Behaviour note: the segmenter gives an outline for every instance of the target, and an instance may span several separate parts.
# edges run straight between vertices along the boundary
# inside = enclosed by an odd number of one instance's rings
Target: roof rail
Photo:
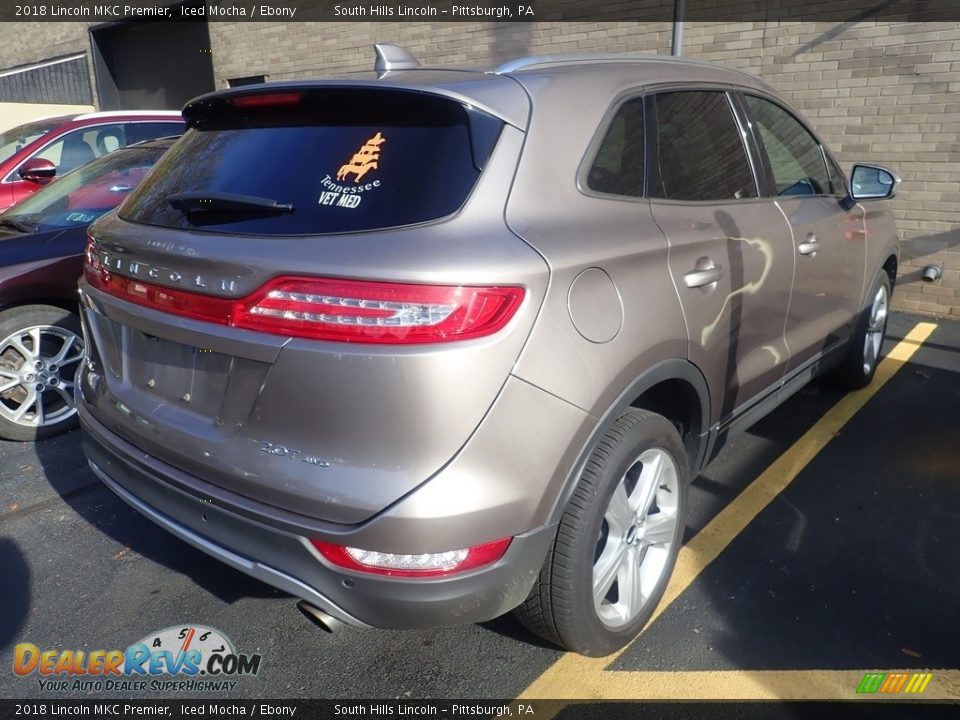
[[[587,64],[609,62],[629,62],[661,59],[668,56],[660,56],[650,53],[610,53],[600,54],[578,53],[570,53],[535,56],[529,56],[515,59],[499,66],[493,72],[498,75],[542,66],[570,64]]]
[[[75,120],[81,120],[96,119],[137,115],[178,118],[182,119],[181,111],[155,110],[136,110],[108,111],[101,111],[82,114],[72,118]]]
[[[395,70],[406,70],[418,68],[420,64],[414,56],[407,50],[397,45],[379,43],[374,46],[376,55],[376,59],[374,67],[375,72],[383,73]]]
[[[687,58],[651,53],[626,52],[598,54],[580,53],[558,54],[523,57],[508,62],[496,68],[493,74],[503,74],[547,66],[613,63],[646,63],[651,62],[680,64],[715,68],[720,67],[753,78],[750,74],[736,68],[703,61],[692,60]]]

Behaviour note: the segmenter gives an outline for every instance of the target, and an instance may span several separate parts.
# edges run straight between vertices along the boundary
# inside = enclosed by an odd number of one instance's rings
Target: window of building
[[[228,86],[231,88],[244,86],[265,83],[265,75],[254,75],[250,76],[235,78],[231,78],[227,80]]]

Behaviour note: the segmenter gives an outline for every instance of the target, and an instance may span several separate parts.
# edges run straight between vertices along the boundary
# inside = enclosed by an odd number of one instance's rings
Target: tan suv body
[[[189,130],[118,211],[93,225],[82,292],[89,359],[78,377],[78,406],[94,471],[124,499],[180,538],[307,601],[315,617],[381,627],[414,627],[486,620],[516,607],[529,627],[558,644],[589,654],[605,654],[631,640],[650,617],[672,570],[684,528],[687,486],[732,432],[746,427],[823,371],[852,388],[869,382],[876,366],[897,262],[896,236],[888,205],[898,180],[883,168],[857,166],[851,186],[808,124],[761,81],[729,68],[651,56],[526,58],[489,73],[417,69],[396,48],[382,48],[380,73],[233,89],[198,98],[183,109]]]

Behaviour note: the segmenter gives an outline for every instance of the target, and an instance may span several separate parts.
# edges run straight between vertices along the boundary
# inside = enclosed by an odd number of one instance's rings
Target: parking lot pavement
[[[259,676],[238,682],[229,697],[429,698],[582,697],[797,697],[854,698],[864,671],[931,672],[924,697],[960,698],[960,653],[956,641],[956,610],[960,603],[957,544],[960,534],[960,323],[939,320],[932,331],[923,318],[893,315],[886,349],[897,348],[870,389],[845,396],[814,384],[730,444],[694,484],[686,545],[664,608],[636,642],[617,656],[596,661],[565,655],[537,641],[509,617],[480,625],[430,631],[392,632],[346,629],[331,635],[316,629],[296,611],[294,600],[211,559],[144,520],[93,479],[83,460],[76,433],[34,446],[0,443],[0,566],[5,571],[0,603],[0,695],[7,697],[74,696],[78,693],[41,691],[35,676],[20,679],[10,671],[14,644],[28,641],[42,648],[119,649],[163,628],[194,623],[218,628],[231,638],[240,652],[263,655]],[[113,697],[144,696],[135,692],[104,692]]]

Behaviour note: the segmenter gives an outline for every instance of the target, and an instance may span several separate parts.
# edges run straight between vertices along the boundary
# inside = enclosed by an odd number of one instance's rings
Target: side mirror
[[[855,164],[851,176],[851,196],[854,200],[887,199],[895,197],[901,179],[891,171],[883,167],[863,164]]]
[[[53,162],[45,159],[38,158],[34,158],[25,162],[18,171],[19,176],[23,179],[41,185],[45,185],[49,183],[54,179],[57,169]]]

